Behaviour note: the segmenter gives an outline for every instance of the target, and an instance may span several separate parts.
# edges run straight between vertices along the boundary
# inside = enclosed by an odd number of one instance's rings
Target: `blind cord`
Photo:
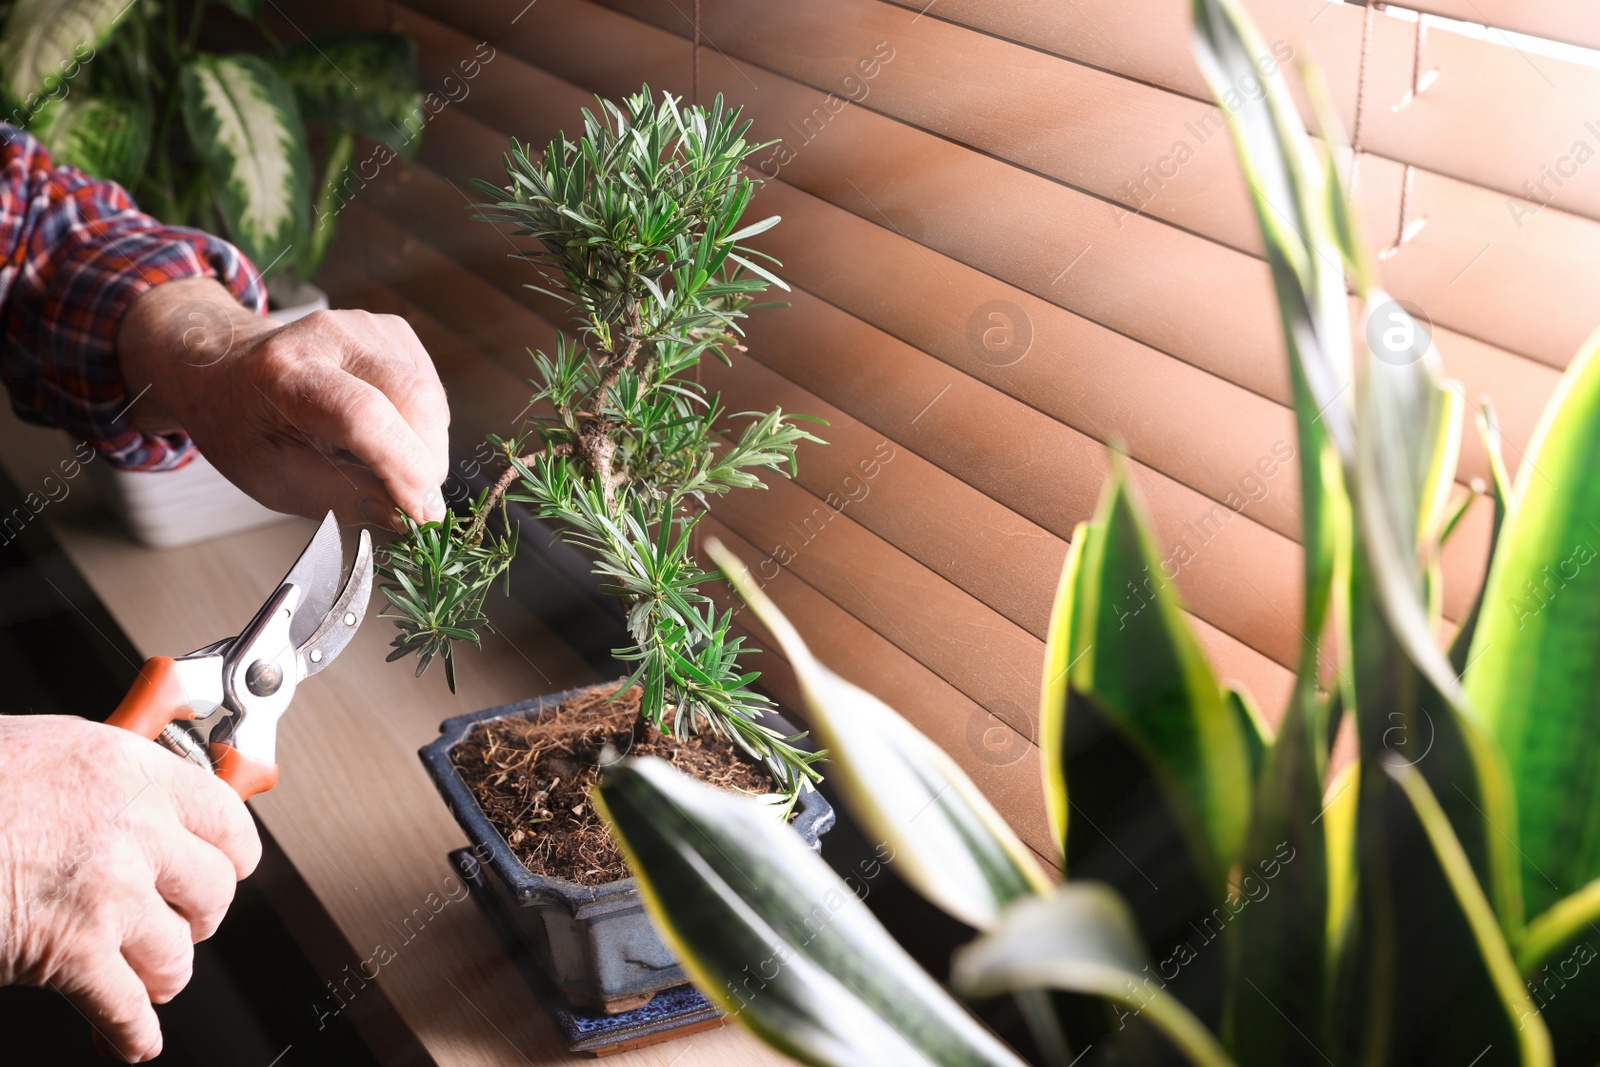
[[[700,100],[699,88],[700,76],[700,57],[702,33],[701,27],[702,23],[701,0],[694,0],[693,11],[693,36],[691,54],[692,71],[691,84],[691,104],[699,105]]]
[[[1361,138],[1365,113],[1369,59],[1372,48],[1374,17],[1380,5],[1374,1],[1365,4],[1358,67],[1355,113],[1351,136],[1352,160],[1351,164],[1350,195],[1354,198],[1358,186],[1362,149]],[[1408,163],[1404,167],[1401,183],[1398,216],[1394,239],[1389,246],[1378,252],[1378,259],[1385,260],[1392,258],[1404,244],[1416,236],[1427,223],[1426,218],[1411,220],[1411,204],[1415,179],[1415,167]],[[1434,81],[1437,71],[1423,73],[1423,51],[1426,31],[1422,13],[1417,11],[1413,45],[1411,85],[1404,98],[1390,109],[1397,112],[1410,105]]]
[[[1364,7],[1361,46],[1359,50],[1355,110],[1351,133],[1352,158],[1350,180],[1350,196],[1354,197],[1359,184],[1359,172],[1362,152],[1361,141],[1364,115],[1368,62],[1373,34],[1373,21],[1377,3],[1369,1]]]

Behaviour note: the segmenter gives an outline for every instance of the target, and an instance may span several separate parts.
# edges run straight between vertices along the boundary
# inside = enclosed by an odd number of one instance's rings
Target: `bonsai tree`
[[[417,82],[415,43],[403,35],[380,32],[342,32],[274,48],[265,55],[211,53],[198,47],[207,12],[222,7],[254,22],[270,43],[275,39],[261,18],[261,0],[195,0],[185,27],[179,25],[178,3],[107,3],[102,0],[15,0],[0,30],[0,120],[34,133],[57,160],[124,186],[143,209],[170,224],[189,225],[226,235],[264,271],[291,269],[301,280],[314,276],[332,245],[336,216],[349,195],[358,133],[379,143],[363,164],[378,165],[415,152],[424,118]],[[326,157],[320,182],[314,180],[306,122],[320,123],[326,130]]]
[[[478,183],[492,201],[476,206],[481,219],[509,222],[533,244],[521,258],[539,270],[537,289],[570,308],[578,330],[559,337],[554,353],[533,352],[532,417],[508,436],[491,438],[501,468],[460,517],[406,528],[380,570],[399,630],[390,659],[417,653],[419,677],[438,656],[454,691],[456,642],[479,643],[485,595],[516,552],[515,523],[505,522],[508,503],[521,502],[594,560],[595,571],[624,608],[631,645],[618,651],[643,693],[637,732],[660,728],[676,735],[710,729],[766,763],[790,791],[814,773],[811,755],[761,721],[772,703],[748,687],[757,676],[740,663],[746,650],[704,589],[719,576],[696,563],[692,537],[709,497],[739,488],[763,488],[758,471],[793,475],[796,445],[815,438],[779,409],[731,416],[699,380],[699,361],[739,350],[739,320],[770,283],[786,288],[741,242],[777,224],[777,216],[741,225],[755,185],[740,163],[767,146],[746,142],[747,122],[719,96],[710,108],[683,107],[669,94],[655,100],[647,86],[637,95],[583,113],[583,135],[574,141],[561,134],[538,156],[514,141],[505,159],[506,186]]]
[[[1169,583],[1149,583],[1163,557],[1149,517],[1119,460],[1094,518],[1074,531],[1048,635],[1039,715],[1046,806],[1066,881],[1058,887],[951,759],[892,710],[823,667],[751,581],[740,588],[794,664],[845,799],[899,874],[978,935],[954,958],[950,985],[972,1001],[1015,995],[1039,1063],[1348,1064],[1593,1064],[1599,1050],[1600,782],[1597,778],[1600,590],[1589,570],[1600,520],[1600,333],[1574,358],[1533,436],[1516,485],[1507,480],[1490,408],[1478,419],[1493,473],[1495,535],[1487,584],[1445,648],[1437,647],[1438,553],[1466,506],[1450,507],[1463,404],[1424,332],[1403,322],[1380,288],[1335,166],[1336,150],[1314,151],[1282,79],[1272,75],[1266,93],[1229,116],[1277,290],[1297,422],[1304,547],[1303,656],[1275,737],[1263,730],[1249,698],[1218,679]],[[809,1064],[1021,1064],[1022,1060],[911,960],[856,898],[863,895],[741,798],[713,792],[652,759],[625,759],[596,791],[653,914],[701,989],[775,1047]],[[1192,0],[1199,64],[1218,95],[1259,72],[1251,59],[1268,53],[1236,0]],[[1376,321],[1354,374],[1346,282]],[[1354,725],[1357,761],[1330,772],[1330,739],[1343,719]],[[1327,142],[1339,132],[1313,70],[1304,79]],[[1121,611],[1135,583],[1154,592],[1138,612]],[[1339,668],[1320,690],[1318,660],[1325,650]]]

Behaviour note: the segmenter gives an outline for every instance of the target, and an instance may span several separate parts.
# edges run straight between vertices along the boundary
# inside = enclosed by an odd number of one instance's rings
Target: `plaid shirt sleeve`
[[[117,338],[123,318],[138,295],[163,282],[194,276],[217,277],[244,306],[264,313],[267,295],[257,271],[233,245],[194,229],[166,226],[139,211],[119,184],[98,181],[71,167],[57,166],[34,137],[0,123],[0,378],[10,392],[13,409],[27,421],[55,426],[87,441],[116,467],[161,471],[184,465],[195,452],[186,435],[144,435],[132,425],[128,412],[138,398],[128,396],[117,359]]]

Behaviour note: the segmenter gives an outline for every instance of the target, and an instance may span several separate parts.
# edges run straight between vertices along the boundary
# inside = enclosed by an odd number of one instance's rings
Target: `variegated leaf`
[[[0,68],[7,89],[14,98],[26,104],[31,96],[44,95],[58,79],[73,77],[80,65],[90,60],[133,5],[129,0],[19,0],[9,15],[0,42]]]
[[[188,131],[205,164],[231,238],[264,270],[274,264],[306,232],[311,170],[305,131],[292,93],[267,62],[249,55],[228,56],[200,55],[182,71],[183,111]]]
[[[419,145],[424,114],[418,82],[416,42],[403,34],[374,31],[352,31],[291,43],[267,58],[293,91],[304,121],[325,122],[359,133],[389,146],[409,158]]]
[[[706,549],[779,644],[799,680],[806,702],[807,720],[828,749],[833,776],[850,801],[852,812],[870,832],[894,849],[896,871],[936,905],[975,928],[988,928],[1009,901],[1049,889],[1050,881],[1005,821],[950,757],[882,701],[832,672],[815,659],[795,629],[751,578],[741,562],[714,540]]]
[[[1118,1031],[1134,1019],[1146,1021],[1196,1067],[1232,1067],[1233,1062],[1214,1035],[1155,977],[1127,904],[1111,888],[1092,882],[1071,882],[1047,896],[1017,901],[1002,914],[998,927],[956,952],[951,983],[967,996],[986,997],[1008,992],[1050,989],[1103,998],[1115,1005]]]
[[[149,110],[138,102],[118,96],[68,96],[47,106],[30,128],[58,162],[74,166],[97,178],[131,186],[141,173],[150,148],[152,117]]]
[[[593,797],[626,856],[652,917],[702,992],[773,1047],[805,1063],[825,1067],[888,1064],[906,1067],[1024,1067],[1024,1063],[970,1016],[889,935],[849,886],[762,805],[696,781],[659,759],[625,759],[608,769]]]

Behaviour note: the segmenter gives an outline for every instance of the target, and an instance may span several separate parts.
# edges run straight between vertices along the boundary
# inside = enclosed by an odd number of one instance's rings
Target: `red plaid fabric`
[[[57,166],[36,139],[11,126],[0,123],[0,378],[10,392],[13,409],[27,421],[59,427],[91,444],[116,467],[161,471],[184,465],[195,452],[186,435],[144,435],[132,425],[128,413],[139,398],[128,396],[117,359],[117,338],[122,319],[138,295],[163,282],[194,276],[216,276],[242,304],[264,314],[267,294],[257,271],[233,245],[194,229],[166,226],[139,211],[119,184],[98,181],[71,167]]]

